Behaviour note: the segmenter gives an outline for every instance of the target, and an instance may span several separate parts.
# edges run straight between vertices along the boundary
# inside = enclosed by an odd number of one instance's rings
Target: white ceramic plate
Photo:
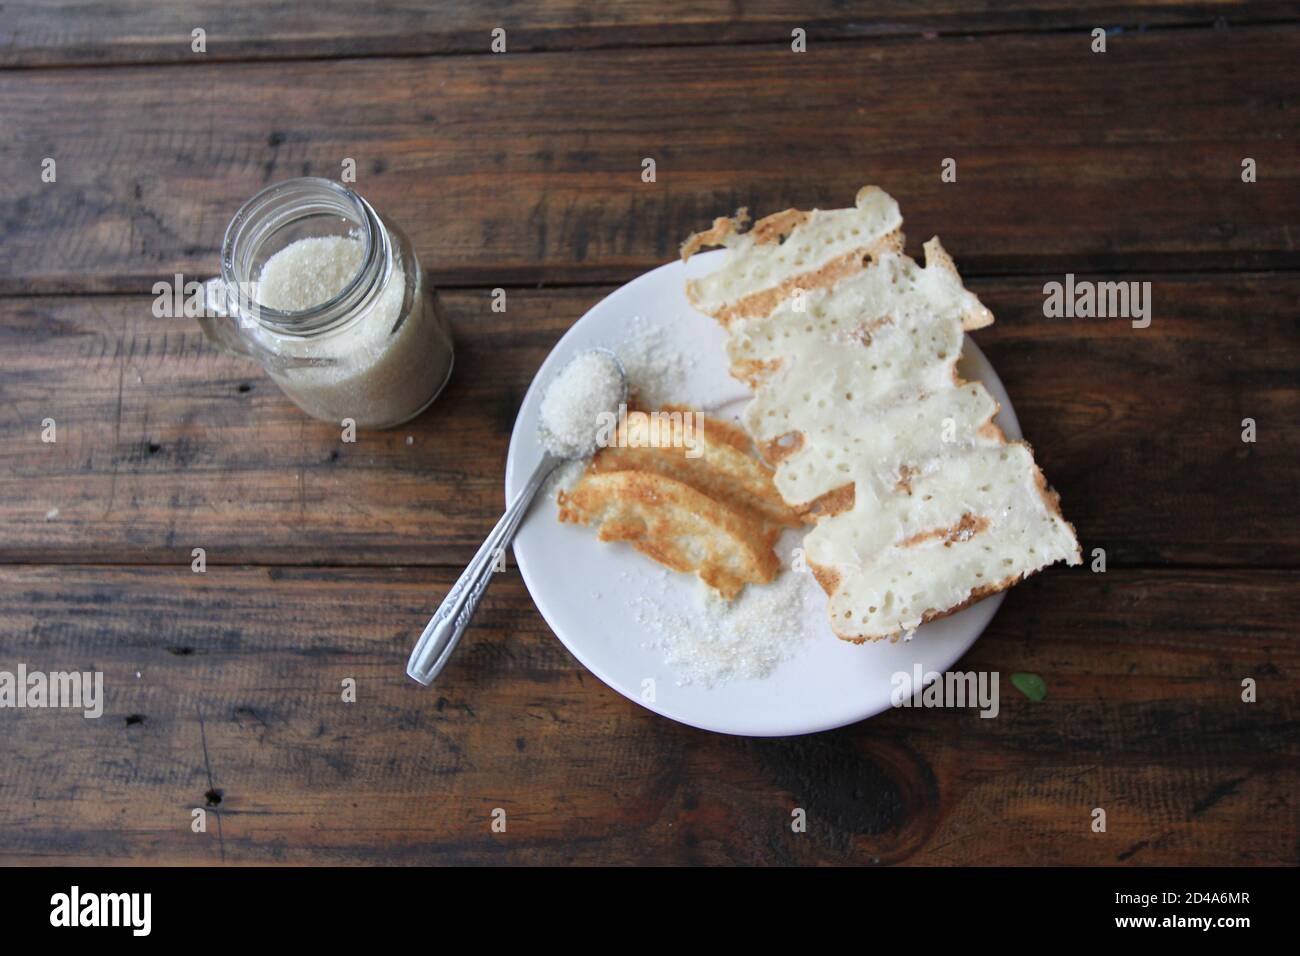
[[[698,602],[699,586],[693,577],[668,573],[624,544],[600,543],[591,529],[557,522],[554,498],[537,501],[514,541],[513,552],[524,581],[544,619],[572,654],[597,677],[629,699],[673,720],[715,732],[752,736],[785,736],[826,730],[868,718],[889,707],[895,672],[946,671],[971,647],[1002,603],[1001,593],[917,630],[912,640],[856,646],[836,639],[826,622],[825,598],[814,586],[815,600],[807,601],[808,633],[794,644],[791,655],[764,678],[736,679],[710,686],[680,683],[679,673],[669,666],[652,630],[638,621],[630,600],[644,581],[669,592],[683,610]],[[689,349],[694,359],[687,401],[708,403],[726,414],[743,408],[744,390],[726,372],[723,329],[691,307],[684,294],[685,280],[714,270],[724,252],[717,251],[662,266],[624,285],[591,308],[559,341],[537,374],[523,402],[512,434],[506,472],[507,499],[518,492],[542,455],[536,439],[539,404],[545,387],[572,356],[591,347],[618,348],[639,329],[658,326],[678,349]],[[1019,426],[1004,387],[978,347],[967,336],[960,370],[966,379],[982,381],[1002,407],[997,422],[1010,439],[1020,438]],[[647,681],[653,681],[654,700],[646,700]]]

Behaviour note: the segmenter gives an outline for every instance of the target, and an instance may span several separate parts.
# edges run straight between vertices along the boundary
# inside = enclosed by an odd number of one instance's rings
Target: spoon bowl
[[[619,407],[626,405],[629,391],[626,370],[618,355],[610,349],[597,347],[586,350],[574,356],[551,380],[544,395],[538,422],[538,440],[547,454],[562,460],[573,460],[590,457],[599,449],[599,416],[608,412],[616,414]],[[610,409],[604,409],[594,415],[594,420],[583,425],[590,425],[591,441],[578,446],[567,446],[560,442],[554,429],[548,428],[546,416],[547,402],[554,388],[565,380],[578,364],[594,355],[599,355],[607,358],[618,376],[618,398]]]

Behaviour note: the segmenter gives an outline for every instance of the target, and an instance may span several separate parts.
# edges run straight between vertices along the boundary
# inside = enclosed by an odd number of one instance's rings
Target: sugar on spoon
[[[429,686],[445,666],[475,612],[504,551],[508,547],[539,489],[561,463],[591,456],[596,452],[605,414],[617,414],[619,406],[627,401],[627,376],[618,356],[606,349],[590,349],[572,358],[547,387],[540,406],[538,437],[544,454],[523,489],[517,494],[458,580],[453,585],[417,641],[407,664],[407,675],[421,684]]]

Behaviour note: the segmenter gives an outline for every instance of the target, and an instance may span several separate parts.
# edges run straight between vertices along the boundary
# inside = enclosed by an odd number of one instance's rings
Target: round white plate
[[[656,634],[639,622],[631,603],[639,581],[655,575],[656,587],[681,591],[677,606],[686,610],[699,600],[695,577],[667,572],[623,543],[601,543],[592,529],[558,522],[553,496],[535,503],[512,545],[516,562],[541,615],[570,652],[597,677],[631,700],[674,720],[710,731],[749,736],[795,735],[830,729],[871,717],[890,706],[896,672],[946,672],[972,645],[999,608],[1001,593],[917,630],[911,641],[855,645],[836,639],[826,622],[825,597],[813,586],[817,599],[806,603],[810,632],[792,648],[792,654],[763,679],[735,679],[714,685],[684,684],[655,645]],[[542,455],[536,439],[539,406],[544,388],[572,356],[591,347],[618,348],[640,329],[659,327],[676,350],[690,352],[694,360],[686,402],[701,402],[726,414],[743,407],[744,390],[726,372],[723,329],[713,320],[693,310],[684,294],[685,280],[715,270],[724,252],[717,251],[662,266],[631,281],[595,305],[561,338],[536,375],[517,416],[505,471],[507,500],[518,492]],[[960,369],[965,379],[982,381],[1002,408],[996,421],[1011,440],[1021,437],[1018,422],[1002,383],[977,346],[967,336]]]

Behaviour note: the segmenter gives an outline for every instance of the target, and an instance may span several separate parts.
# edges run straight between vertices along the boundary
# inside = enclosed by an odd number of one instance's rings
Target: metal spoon
[[[465,570],[452,587],[422,633],[412,652],[407,665],[407,675],[424,686],[431,684],[446,664],[475,612],[498,563],[498,557],[511,542],[517,529],[538,491],[556,468],[563,462],[588,457],[597,451],[593,437],[593,445],[570,456],[559,455],[546,450],[523,489],[517,494]],[[617,368],[622,382],[621,404],[628,396],[626,371],[616,355],[607,349],[593,349],[611,356]]]

